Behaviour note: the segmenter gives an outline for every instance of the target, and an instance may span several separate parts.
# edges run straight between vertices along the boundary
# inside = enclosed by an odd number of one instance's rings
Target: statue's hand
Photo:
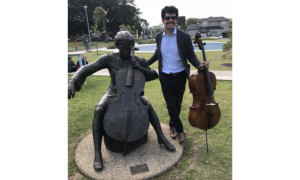
[[[130,65],[132,68],[141,69],[141,67],[137,61],[132,61],[131,60]]]
[[[75,85],[73,80],[72,82],[72,78],[68,85],[68,99],[71,99],[71,95],[72,97],[73,99],[75,95]]]

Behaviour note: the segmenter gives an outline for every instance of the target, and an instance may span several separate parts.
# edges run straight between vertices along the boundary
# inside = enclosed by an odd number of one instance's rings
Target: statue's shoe
[[[103,169],[103,163],[102,159],[98,162],[94,161],[94,169],[97,171],[102,171]]]
[[[159,145],[163,144],[166,148],[168,151],[172,152],[176,151],[176,148],[172,145],[174,144],[171,144],[165,137],[164,140],[162,138],[158,138],[158,141]]]

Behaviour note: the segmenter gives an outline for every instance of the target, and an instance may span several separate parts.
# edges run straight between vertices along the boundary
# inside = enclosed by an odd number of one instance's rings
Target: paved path
[[[216,79],[219,80],[232,80],[232,71],[217,71],[211,70],[211,72],[212,72],[216,75]],[[99,76],[110,76],[109,73],[108,69],[105,69],[98,71],[92,75]],[[107,51],[118,52],[118,49],[112,49],[102,48],[98,48],[98,51]],[[69,52],[72,53],[86,53],[86,51],[77,51],[75,52]],[[190,74],[196,73],[195,72],[198,70],[192,70],[191,69]],[[92,49],[92,51],[96,51],[96,49]],[[73,73],[67,73],[70,74],[75,74]],[[157,68],[156,71],[158,72]],[[139,46],[141,46],[140,44]],[[149,52],[148,50],[147,52]]]
[[[216,75],[216,79],[219,80],[232,80],[232,71],[213,71],[212,69],[211,73],[212,72]],[[108,69],[105,69],[98,71],[92,75],[99,76],[110,76],[109,73]],[[197,71],[198,70],[191,70],[190,75],[191,73],[191,75]],[[75,74],[73,73],[67,73],[70,74]],[[156,71],[158,72],[157,68]]]
[[[216,79],[219,80],[232,80],[232,71],[216,71],[212,70],[211,72],[212,72],[216,75]],[[92,75],[99,76],[110,76],[109,73],[108,69],[105,69],[98,71]],[[191,70],[190,75],[191,73],[191,75],[197,71],[198,70]],[[73,73],[67,73],[70,74],[75,74]],[[156,71],[158,72],[157,68]]]

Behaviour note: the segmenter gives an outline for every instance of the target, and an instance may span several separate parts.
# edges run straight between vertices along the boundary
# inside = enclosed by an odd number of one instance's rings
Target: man
[[[114,100],[117,94],[115,76],[119,69],[130,66],[136,68],[142,72],[145,76],[146,81],[150,81],[158,78],[158,75],[156,71],[151,69],[141,58],[135,56],[136,63],[130,63],[131,59],[131,55],[130,54],[131,50],[134,46],[134,39],[132,35],[127,31],[119,31],[115,37],[115,44],[119,51],[110,55],[104,55],[99,58],[96,61],[82,67],[73,75],[69,83],[68,88],[68,98],[74,97],[75,91],[79,91],[81,87],[84,82],[86,77],[102,69],[106,68],[110,71],[111,82],[106,92],[102,97],[98,103],[95,110],[92,131],[93,129],[93,134],[95,154],[94,165],[94,169],[100,171],[103,169],[103,164],[101,151],[101,147],[102,137],[104,133],[103,121],[105,113],[108,107],[108,104]],[[148,110],[149,120],[151,124],[156,132],[158,139],[159,144],[163,144],[167,150],[172,151],[176,150],[174,146],[167,140],[162,131],[159,120],[153,108],[148,100],[144,96],[140,96],[141,100],[144,105],[148,106]]]
[[[72,57],[68,57],[68,73],[73,72],[74,72],[78,69],[76,69],[74,61],[73,62]]]
[[[183,126],[179,116],[181,109],[181,105],[186,84],[186,78],[189,78],[190,74],[190,65],[187,64],[187,59],[195,68],[200,68],[200,62],[197,58],[194,52],[190,35],[176,28],[177,21],[178,17],[178,9],[173,6],[165,6],[161,12],[162,22],[165,26],[165,30],[159,32],[156,36],[157,49],[152,57],[147,61],[149,66],[159,59],[159,78],[161,85],[162,90],[167,106],[170,118],[169,124],[170,126],[170,134],[171,138],[175,139],[178,134],[178,139],[179,143],[183,142],[185,138],[185,134],[183,130]]]
[[[83,43],[85,46],[86,51],[89,51],[89,47],[88,43],[89,45],[89,40],[86,38],[83,42]]]

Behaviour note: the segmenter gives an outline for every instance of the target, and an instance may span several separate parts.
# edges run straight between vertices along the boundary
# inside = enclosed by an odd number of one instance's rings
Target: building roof
[[[220,21],[229,20],[227,21],[231,20],[222,16],[218,17],[213,17],[211,16],[207,18],[201,18],[197,19],[197,22],[201,22],[205,20],[208,21]]]
[[[198,24],[190,24],[192,25],[188,25],[187,29],[190,30],[195,30],[199,29]]]
[[[199,30],[197,31],[205,30],[220,29],[224,29],[224,28],[219,26],[215,26],[201,27],[187,26],[189,27],[185,30],[187,31],[188,30]]]
[[[223,27],[217,26],[209,26],[207,27],[199,27],[200,31],[202,29],[225,29]]]

